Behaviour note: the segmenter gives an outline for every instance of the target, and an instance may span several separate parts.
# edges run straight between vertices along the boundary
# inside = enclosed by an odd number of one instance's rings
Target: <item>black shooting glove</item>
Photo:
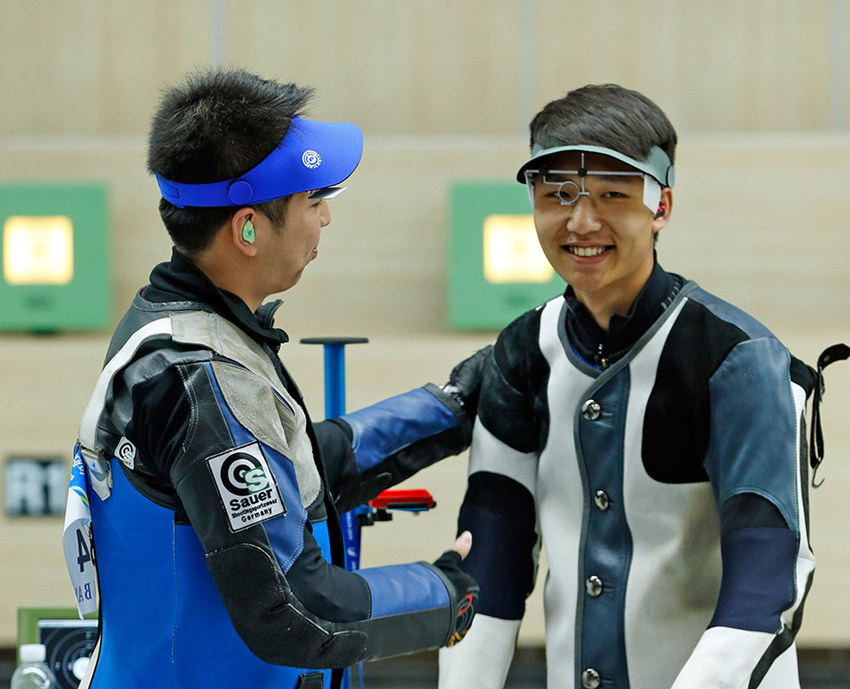
[[[442,386],[443,391],[450,395],[461,404],[470,422],[475,421],[482,377],[487,363],[492,357],[493,345],[487,345],[455,366],[450,375],[448,382]]]
[[[450,595],[452,601],[453,625],[445,644],[450,647],[461,641],[471,626],[478,602],[479,592],[479,586],[472,576],[460,569],[462,558],[460,554],[453,550],[448,550],[433,563],[449,581],[454,590]]]
[[[356,475],[352,478],[338,483],[333,494],[334,503],[338,514],[342,514],[368,502],[393,484],[393,475],[389,472],[383,472],[366,478]]]

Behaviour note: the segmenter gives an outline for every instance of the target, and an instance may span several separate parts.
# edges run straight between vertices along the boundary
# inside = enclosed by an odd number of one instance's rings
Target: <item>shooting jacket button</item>
[[[597,420],[601,415],[601,405],[593,399],[589,399],[583,403],[581,410],[582,415],[587,419],[591,421]]]
[[[592,575],[586,579],[586,589],[589,596],[594,597],[598,597],[603,591],[604,586],[602,581],[597,575]]]
[[[605,491],[600,489],[596,491],[594,498],[594,502],[598,508],[603,511],[607,510],[610,504],[610,499],[608,495]]]
[[[581,678],[582,684],[585,689],[597,689],[601,683],[601,678],[598,672],[593,668],[587,668],[582,673]]]

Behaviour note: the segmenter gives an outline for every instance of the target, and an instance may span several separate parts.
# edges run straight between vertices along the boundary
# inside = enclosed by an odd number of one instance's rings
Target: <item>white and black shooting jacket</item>
[[[527,597],[534,585],[540,546],[545,548],[549,569],[545,585],[546,646],[548,689],[694,689],[726,687],[799,688],[794,641],[815,565],[808,538],[805,407],[814,379],[812,369],[793,357],[776,337],[746,313],[656,265],[649,282],[621,326],[632,331],[624,350],[590,352],[582,341],[582,319],[576,317],[577,300],[568,293],[520,316],[500,333],[483,385],[471,451],[468,488],[458,526],[474,533],[474,547],[464,566],[481,584],[480,612],[463,645],[441,651],[440,688],[502,687]]]

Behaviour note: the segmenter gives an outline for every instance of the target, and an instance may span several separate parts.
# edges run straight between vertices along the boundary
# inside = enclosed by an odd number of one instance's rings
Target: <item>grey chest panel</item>
[[[303,506],[307,507],[317,498],[321,488],[321,480],[316,467],[311,444],[306,429],[306,414],[285,388],[266,352],[255,342],[235,326],[219,316],[204,311],[171,315],[174,341],[186,344],[198,344],[208,347],[218,354],[242,365],[238,366],[224,362],[213,362],[212,367],[226,401],[237,420],[257,438],[287,457],[293,463]]]

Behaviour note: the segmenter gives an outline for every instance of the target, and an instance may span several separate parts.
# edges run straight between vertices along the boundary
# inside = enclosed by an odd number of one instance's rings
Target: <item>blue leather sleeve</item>
[[[358,574],[365,579],[372,593],[372,618],[431,609],[447,607],[451,603],[447,589],[441,578],[432,570],[421,562],[359,570]]]
[[[776,634],[783,628],[782,614],[794,607],[798,587],[805,584],[797,580],[800,559],[808,548],[801,545],[802,506],[800,500],[800,449],[798,445],[798,412],[793,397],[790,369],[790,355],[783,345],[772,336],[737,343],[709,380],[710,425],[709,440],[704,466],[709,475],[724,524],[721,540],[723,572],[720,592],[711,625]]]
[[[424,388],[418,388],[341,417],[351,428],[353,436],[352,444],[358,471],[362,472],[375,466],[390,456],[421,440],[438,435],[459,425],[457,417],[452,411]]]
[[[710,411],[711,422],[708,447],[704,463],[712,484],[717,504],[721,507],[732,495],[751,493],[764,497],[777,507],[791,530],[799,530],[799,513],[797,502],[798,463],[797,440],[797,421],[790,380],[790,355],[780,342],[771,337],[741,342],[729,354],[709,381]]]
[[[745,630],[777,633],[782,627],[781,614],[791,606],[795,599],[795,565],[798,547],[798,535],[788,529],[764,527],[738,529],[723,536],[721,543],[723,570],[721,588],[715,612],[709,627],[722,626]]]

